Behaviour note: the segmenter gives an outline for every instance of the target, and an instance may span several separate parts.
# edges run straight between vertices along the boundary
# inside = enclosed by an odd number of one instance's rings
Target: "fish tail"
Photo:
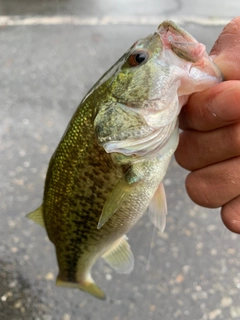
[[[87,292],[93,296],[100,299],[104,300],[106,299],[106,295],[105,294],[96,284],[90,275],[89,275],[86,280],[80,283],[76,282],[70,282],[63,280],[58,276],[56,281],[56,285],[59,286],[74,288],[79,289],[83,291]]]

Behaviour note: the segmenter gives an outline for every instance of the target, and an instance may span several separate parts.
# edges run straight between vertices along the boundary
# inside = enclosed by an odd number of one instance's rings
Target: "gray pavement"
[[[156,17],[176,18],[185,22],[196,19],[196,23],[184,23],[184,27],[210,49],[223,26],[223,22],[240,13],[239,1],[140,1],[63,1],[1,0],[0,5],[0,15],[8,16],[13,26],[2,25],[0,29],[1,54],[0,89],[0,235],[0,320],[71,320],[148,320],[189,320],[240,319],[240,261],[239,236],[227,231],[221,222],[218,210],[209,210],[196,205],[188,198],[184,186],[184,179],[187,173],[172,161],[165,180],[169,211],[166,230],[163,234],[155,232],[152,242],[153,227],[146,216],[128,234],[136,262],[134,271],[129,275],[117,275],[100,260],[94,268],[92,276],[109,297],[104,303],[95,299],[80,291],[56,287],[54,281],[57,271],[54,249],[42,228],[27,220],[24,215],[41,204],[44,179],[49,159],[57,144],[71,116],[85,93],[136,39],[153,32],[157,26],[153,26]],[[62,23],[64,16],[78,16],[80,23]],[[27,18],[39,16],[38,22],[25,23]],[[99,25],[99,20],[105,16],[113,18]],[[14,25],[14,15],[20,15],[20,23]],[[52,17],[59,17],[57,25],[52,25]],[[114,25],[107,22],[117,17],[119,22]],[[49,20],[40,19],[48,15]],[[140,17],[147,17],[145,23]]]

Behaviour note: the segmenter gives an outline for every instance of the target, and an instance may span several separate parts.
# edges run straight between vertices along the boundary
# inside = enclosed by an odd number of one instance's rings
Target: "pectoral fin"
[[[112,192],[107,199],[103,208],[103,210],[99,219],[98,225],[97,227],[99,230],[115,212],[119,209],[122,204],[128,197],[131,193],[133,189],[136,185],[136,183],[129,183],[126,178],[126,176],[122,176],[124,177],[117,183]]]
[[[134,257],[131,251],[130,246],[127,241],[127,238],[124,234],[124,236],[117,240],[106,253],[102,256],[109,265],[118,273],[129,273],[133,270],[134,264]]]
[[[148,209],[148,213],[150,221],[162,232],[164,231],[166,225],[167,205],[165,192],[164,187],[162,182],[158,187],[152,199]]]
[[[27,215],[26,217],[32,220],[43,227],[45,227],[44,221],[43,219],[42,206],[41,206],[34,211],[28,214]]]

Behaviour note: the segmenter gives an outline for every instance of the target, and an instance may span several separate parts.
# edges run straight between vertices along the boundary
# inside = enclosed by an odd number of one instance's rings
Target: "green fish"
[[[105,294],[95,283],[91,276],[91,270],[97,259],[101,257],[118,273],[128,273],[134,268],[134,258],[127,240],[126,234],[147,211],[152,222],[162,232],[166,222],[167,209],[164,188],[162,183],[172,155],[178,145],[178,115],[182,106],[193,92],[201,91],[220,82],[222,78],[220,71],[207,54],[204,45],[198,42],[189,34],[173,22],[164,20],[155,33],[137,41],[93,87],[79,105],[50,161],[46,179],[42,206],[27,216],[45,227],[49,238],[55,246],[59,270],[56,285],[81,289],[100,299],[105,299]]]

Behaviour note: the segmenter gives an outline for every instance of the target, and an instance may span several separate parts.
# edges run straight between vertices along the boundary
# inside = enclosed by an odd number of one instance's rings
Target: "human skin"
[[[188,102],[183,108],[180,115],[180,127],[183,131],[180,135],[180,142],[175,154],[177,162],[184,168],[190,171],[186,179],[186,189],[191,199],[196,203],[204,207],[213,208],[221,207],[221,216],[223,222],[229,230],[236,233],[240,233],[240,53],[240,16],[230,22],[223,30],[213,47],[211,51],[211,56],[222,72],[226,81],[219,84],[203,92],[193,94],[190,98]]]

